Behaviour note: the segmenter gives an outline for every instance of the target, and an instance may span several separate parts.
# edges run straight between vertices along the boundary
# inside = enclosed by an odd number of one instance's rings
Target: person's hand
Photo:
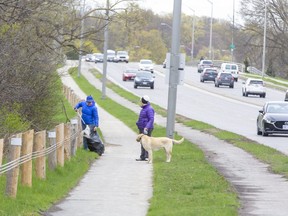
[[[78,111],[75,107],[74,109],[76,113]]]
[[[146,128],[144,128],[143,132],[146,136],[148,133],[148,129]]]
[[[95,126],[93,130],[96,131],[97,131],[97,127]]]

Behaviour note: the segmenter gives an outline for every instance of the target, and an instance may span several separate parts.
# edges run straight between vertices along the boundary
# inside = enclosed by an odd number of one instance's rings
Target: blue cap
[[[92,96],[90,94],[88,97],[87,95],[86,102],[93,102],[94,101]]]

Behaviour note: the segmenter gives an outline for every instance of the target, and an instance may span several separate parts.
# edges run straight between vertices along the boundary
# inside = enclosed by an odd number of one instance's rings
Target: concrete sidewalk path
[[[98,159],[94,162],[88,172],[75,188],[68,194],[68,196],[50,209],[43,215],[50,216],[112,216],[125,216],[129,215],[138,216],[145,216],[149,207],[149,200],[152,196],[152,165],[145,162],[139,162],[135,160],[140,154],[140,144],[136,142],[136,138],[137,134],[120,121],[99,107],[98,107],[101,131],[105,140],[105,153]],[[79,88],[72,78],[65,74],[62,78],[63,83],[72,88],[80,98],[86,98],[86,96]],[[62,70],[68,70],[65,66]],[[92,154],[92,152],[87,152],[87,154]]]

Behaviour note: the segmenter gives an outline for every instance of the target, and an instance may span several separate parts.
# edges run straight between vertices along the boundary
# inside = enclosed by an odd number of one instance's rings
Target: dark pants
[[[148,158],[148,153],[143,147],[141,143],[141,151],[140,158],[143,160],[145,160],[145,158]],[[147,135],[150,136],[151,136],[153,129],[154,128],[150,129],[149,128]],[[143,133],[144,135],[144,128],[138,128],[139,130],[139,134]]]
[[[88,150],[87,138],[83,136],[83,148],[86,150]],[[83,131],[86,127],[86,123],[85,125],[82,121],[82,129]]]

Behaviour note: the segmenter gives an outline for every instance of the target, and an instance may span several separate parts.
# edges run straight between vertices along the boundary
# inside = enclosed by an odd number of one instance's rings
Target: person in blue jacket
[[[92,96],[91,95],[87,96],[86,101],[82,101],[75,105],[74,110],[77,112],[79,108],[82,108],[82,114],[81,119],[82,127],[83,131],[86,127],[87,124],[88,126],[89,124],[90,128],[94,128],[94,132],[95,130],[96,132],[99,125],[99,121],[98,110],[96,106],[95,102]],[[87,138],[85,137],[83,137],[83,146],[85,150],[88,150]]]
[[[143,133],[149,136],[151,136],[152,132],[154,128],[154,118],[155,112],[153,108],[150,104],[150,100],[149,96],[145,95],[140,99],[140,105],[142,109],[141,109],[138,120],[136,123],[137,126],[139,131],[139,134]],[[136,159],[136,161],[144,161],[148,159],[148,152],[144,149],[142,145],[141,146],[141,151],[140,158]]]

